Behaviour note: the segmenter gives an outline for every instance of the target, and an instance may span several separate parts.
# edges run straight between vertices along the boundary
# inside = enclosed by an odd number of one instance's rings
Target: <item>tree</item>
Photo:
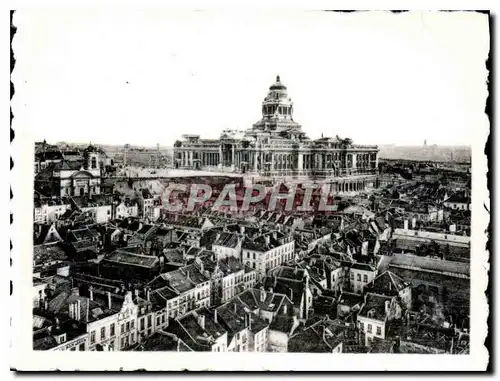
[[[174,144],[174,147],[178,148],[182,146],[182,142],[180,140],[176,140]]]

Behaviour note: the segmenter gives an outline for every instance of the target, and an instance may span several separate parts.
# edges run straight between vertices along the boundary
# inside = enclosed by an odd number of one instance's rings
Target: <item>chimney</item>
[[[71,319],[75,319],[75,302],[71,302],[70,304],[69,302],[69,318]]]
[[[87,300],[86,307],[86,322],[90,321],[89,320],[89,304],[90,304],[89,300]]]
[[[81,319],[81,303],[80,299],[77,299],[74,303],[74,319],[78,321],[82,320]]]
[[[290,288],[290,299],[293,303],[293,289]]]
[[[247,314],[248,324],[248,329],[251,330],[252,323],[251,318],[251,314],[249,313]]]
[[[404,230],[408,230],[408,220],[404,220]]]
[[[237,305],[235,304],[233,304],[234,308],[234,312],[236,315],[237,311]]]
[[[283,309],[283,314],[286,315],[287,315],[287,311],[288,313],[287,308],[287,304],[284,304]]]
[[[47,311],[48,309],[48,301],[46,298],[44,301],[44,310]]]
[[[91,284],[89,287],[89,298],[90,300],[94,300],[93,297],[93,287]]]
[[[245,226],[240,226],[240,234],[243,234],[241,235],[245,234]]]
[[[388,315],[390,310],[390,306],[391,302],[389,301],[385,301],[385,314]]]
[[[79,296],[79,288],[77,287],[73,287],[71,290],[71,295],[74,295]]]
[[[107,293],[108,301],[108,309],[111,309],[112,303],[111,292],[108,291]]]
[[[205,329],[205,316],[201,314],[200,313],[197,317],[197,319],[198,323],[202,329]]]
[[[260,301],[263,302],[265,301],[266,297],[266,293],[263,286],[261,286],[260,291]]]
[[[217,323],[218,323],[217,320],[217,311],[215,308],[214,313],[214,322]]]
[[[134,290],[134,294],[136,298],[139,297],[139,291],[140,290],[136,289]]]
[[[146,291],[146,298],[149,303],[150,300],[150,291],[149,286]]]
[[[270,239],[269,235],[265,235],[264,237],[266,245],[269,245],[270,241]]]

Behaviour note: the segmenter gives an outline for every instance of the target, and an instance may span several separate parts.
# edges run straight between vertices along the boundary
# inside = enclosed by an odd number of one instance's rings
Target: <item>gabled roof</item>
[[[391,296],[396,296],[402,290],[410,286],[400,277],[390,271],[385,271],[385,272],[376,277],[374,280],[367,285],[368,288],[379,294]]]

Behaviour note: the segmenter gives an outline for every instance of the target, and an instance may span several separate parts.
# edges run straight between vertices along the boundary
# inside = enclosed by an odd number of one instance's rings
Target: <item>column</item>
[[[232,148],[232,166],[234,169],[235,165],[235,146],[233,143]]]
[[[252,158],[253,162],[253,166],[255,173],[257,170],[257,161],[258,163],[257,157],[258,153],[256,150],[254,153],[253,151]]]
[[[299,171],[303,170],[303,155],[302,153],[298,153],[298,163],[297,168]]]
[[[218,163],[221,167],[223,164],[223,160],[222,151],[223,153],[222,149],[222,145],[220,145],[219,148],[219,158]]]

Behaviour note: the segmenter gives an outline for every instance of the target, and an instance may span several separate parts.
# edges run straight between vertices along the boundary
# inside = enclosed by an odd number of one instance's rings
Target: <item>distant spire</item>
[[[280,77],[281,76],[277,75],[276,80],[276,82],[280,82]]]

